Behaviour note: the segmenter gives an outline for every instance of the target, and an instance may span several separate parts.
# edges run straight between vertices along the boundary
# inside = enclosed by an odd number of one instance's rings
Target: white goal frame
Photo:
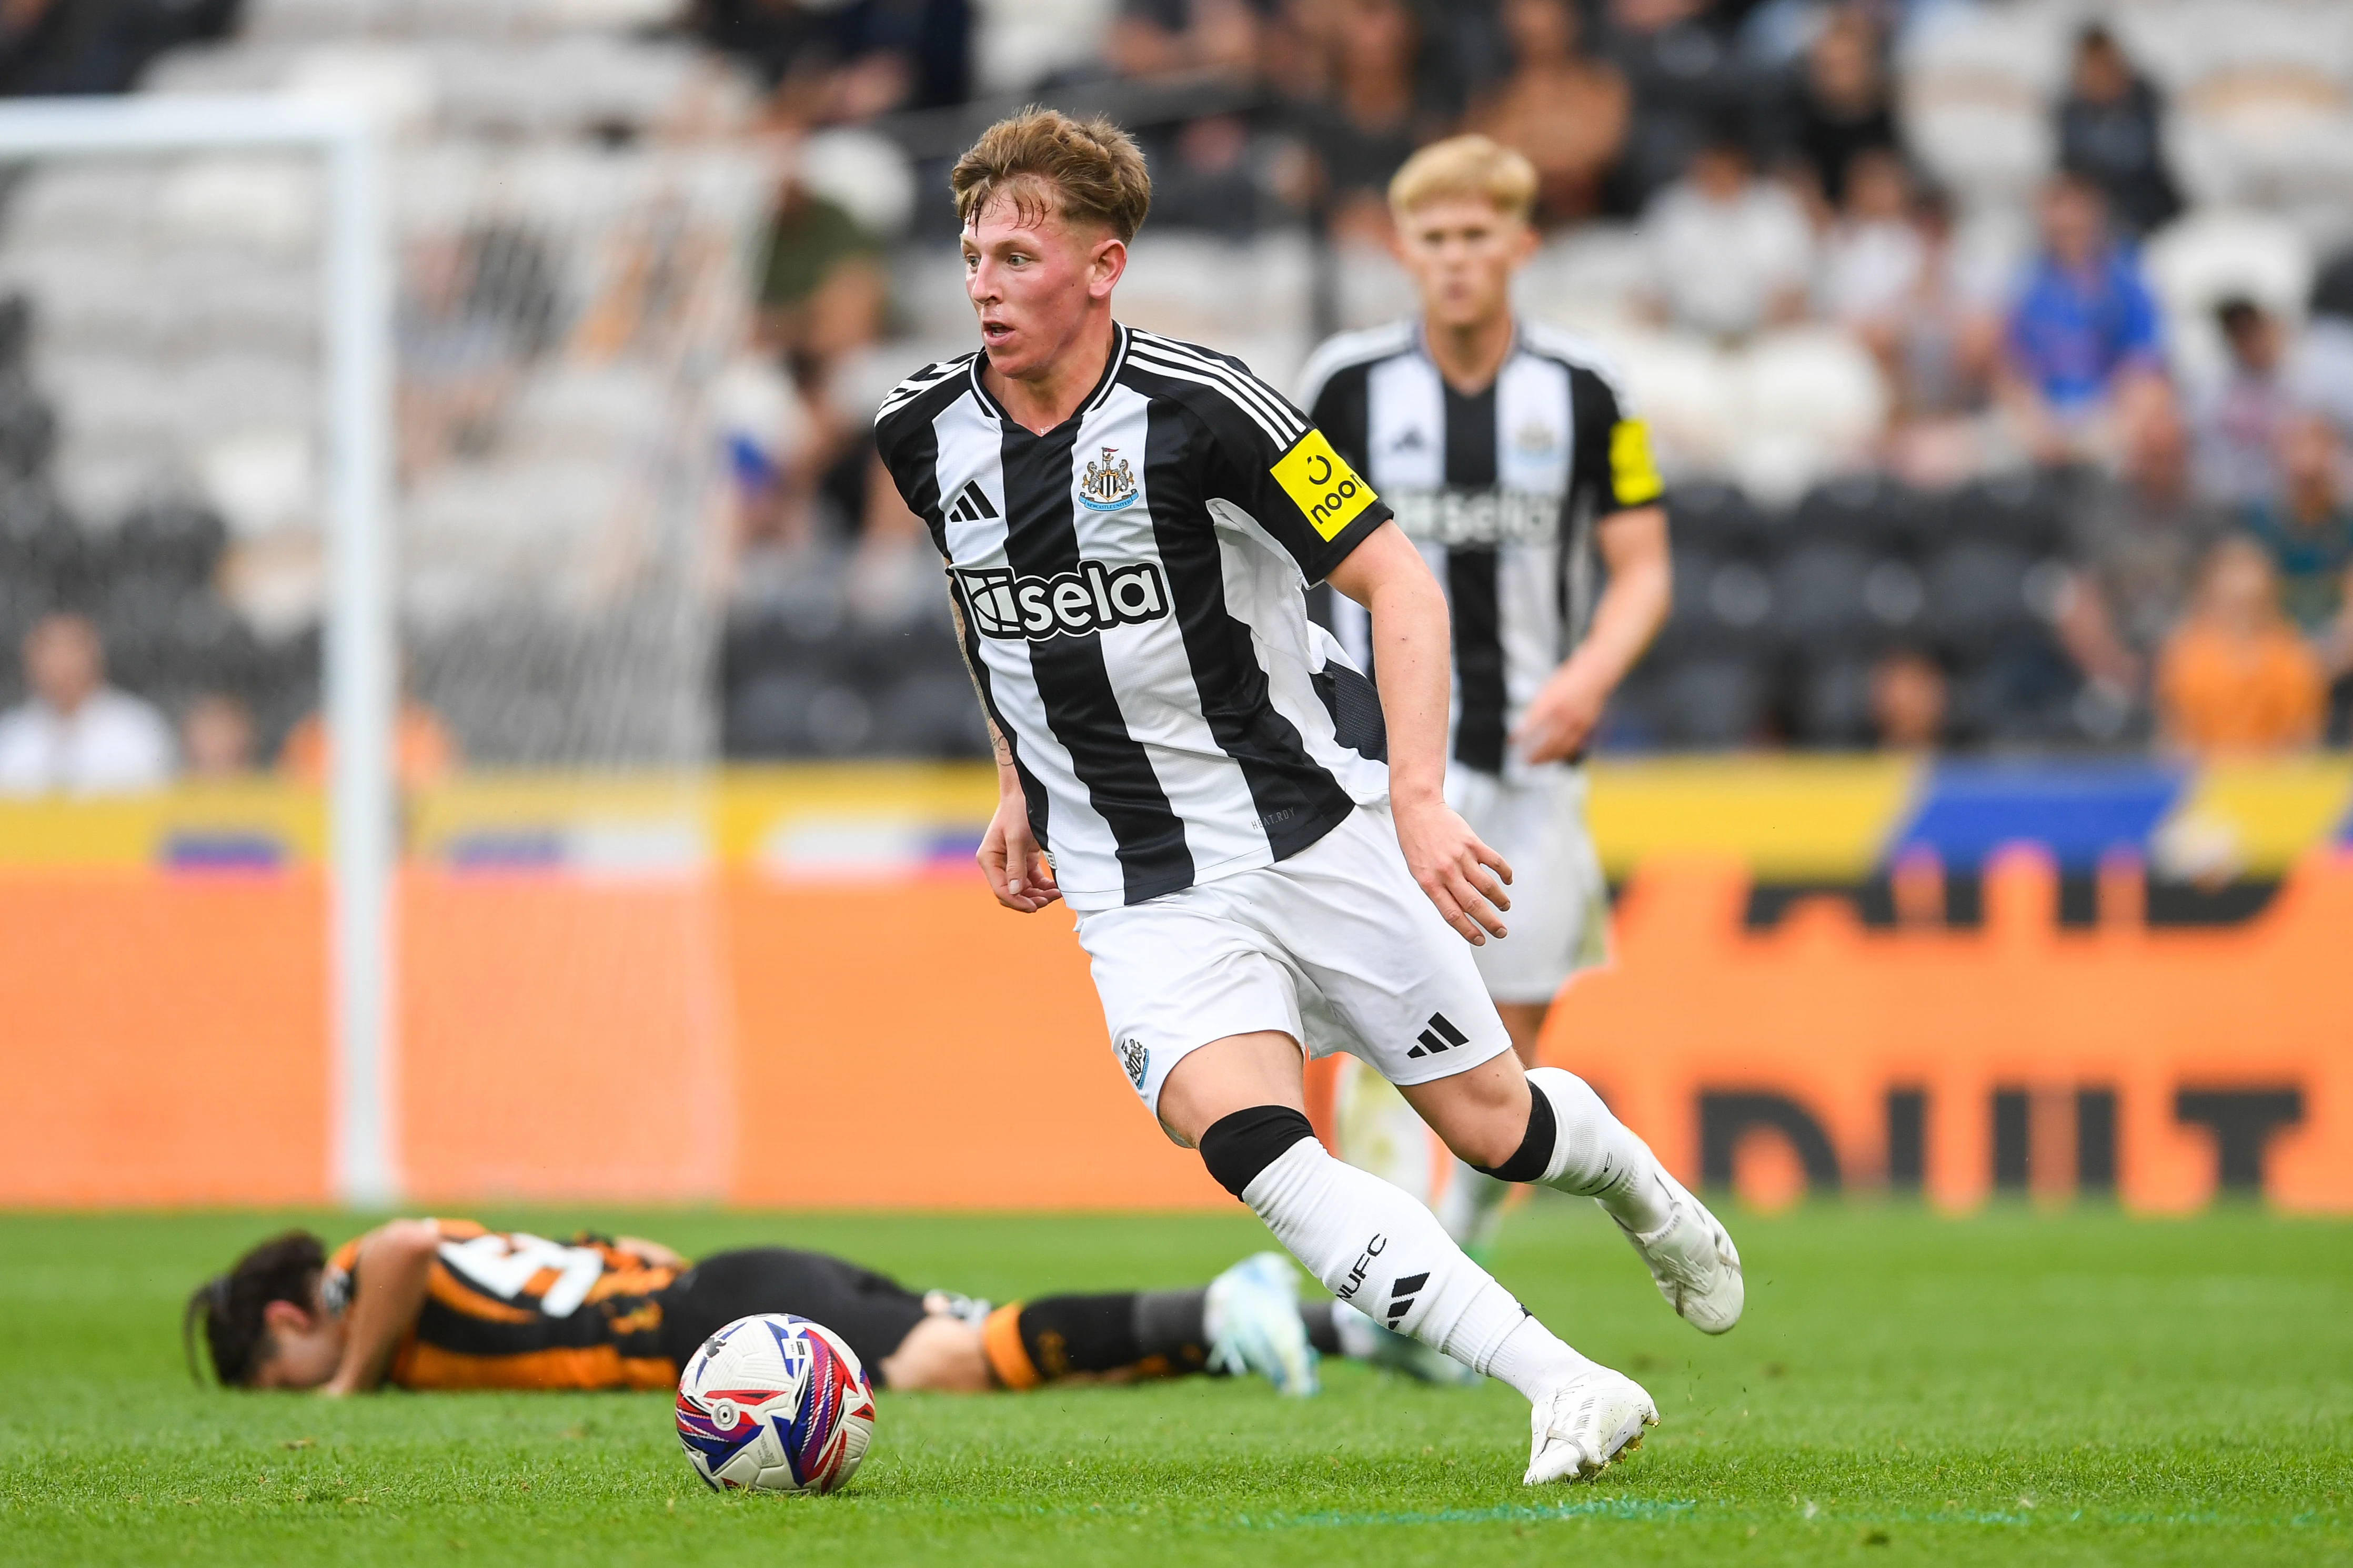
[[[329,862],[330,1186],[346,1205],[388,1208],[402,1192],[396,1151],[396,1036],[394,1028],[396,813],[391,747],[396,693],[389,508],[391,376],[391,258],[381,136],[372,117],[354,103],[256,95],[23,100],[0,106],[0,161],[288,150],[315,154],[323,165],[326,214],[323,251],[329,585],[323,710],[332,738]]]

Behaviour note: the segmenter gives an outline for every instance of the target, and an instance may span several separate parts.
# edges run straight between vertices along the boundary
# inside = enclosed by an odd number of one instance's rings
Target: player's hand
[[[1572,757],[1587,743],[1599,721],[1609,694],[1609,687],[1590,672],[1593,667],[1572,660],[1556,671],[1536,694],[1508,739],[1524,761],[1533,765]]]
[[[1514,875],[1504,858],[1482,841],[1461,816],[1440,800],[1419,805],[1391,804],[1400,847],[1413,878],[1450,925],[1472,945],[1483,945],[1488,933],[1501,939],[1508,933],[1500,913],[1510,909],[1510,899],[1504,889]]]
[[[1023,913],[1036,912],[1061,897],[1048,862],[1032,836],[1025,802],[1018,790],[1001,794],[999,802],[976,857],[999,904]]]

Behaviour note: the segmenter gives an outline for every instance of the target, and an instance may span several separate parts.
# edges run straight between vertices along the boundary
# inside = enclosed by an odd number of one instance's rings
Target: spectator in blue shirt
[[[2132,382],[2162,374],[2159,320],[2156,302],[2140,277],[2133,251],[2113,240],[2106,226],[2104,200],[2097,186],[2079,173],[2063,172],[2047,184],[2038,206],[2044,249],[2029,269],[2005,332],[2004,402],[2020,423],[2037,460],[2053,463],[2095,455],[2105,444],[2111,409]]]

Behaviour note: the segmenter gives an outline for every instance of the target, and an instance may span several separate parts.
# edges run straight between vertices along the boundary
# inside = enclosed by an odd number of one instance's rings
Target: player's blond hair
[[[1475,132],[1448,138],[1423,147],[1408,159],[1392,178],[1388,194],[1392,212],[1403,217],[1433,200],[1465,198],[1488,202],[1504,216],[1525,220],[1533,212],[1538,187],[1538,173],[1525,154]]]
[[[1057,110],[1031,106],[989,127],[955,165],[949,177],[960,222],[968,222],[999,195],[1009,196],[1024,221],[1032,222],[1050,210],[1068,222],[1101,224],[1124,243],[1133,239],[1148,212],[1152,186],[1143,154],[1128,133],[1103,116],[1082,121]]]

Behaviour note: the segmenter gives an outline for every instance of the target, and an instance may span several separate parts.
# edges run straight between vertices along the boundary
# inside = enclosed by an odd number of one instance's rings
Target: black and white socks
[[[1673,1218],[1672,1200],[1657,1175],[1659,1163],[1645,1143],[1616,1118],[1586,1081],[1558,1068],[1538,1067],[1526,1073],[1532,1094],[1529,1145],[1538,1143],[1543,1122],[1549,1119],[1554,1128],[1551,1151],[1539,1170],[1500,1167],[1493,1173],[1504,1179],[1537,1182],[1572,1194],[1593,1196],[1623,1226],[1640,1235],[1652,1235]],[[1511,1164],[1515,1167],[1533,1151],[1525,1144]]]
[[[1212,1126],[1200,1139],[1201,1152],[1213,1175],[1245,1202],[1282,1243],[1327,1289],[1376,1321],[1439,1349],[1465,1364],[1505,1381],[1532,1401],[1592,1365],[1534,1320],[1514,1296],[1464,1254],[1427,1207],[1399,1189],[1330,1156],[1315,1140],[1303,1115],[1283,1108],[1263,1107],[1235,1113]]]

